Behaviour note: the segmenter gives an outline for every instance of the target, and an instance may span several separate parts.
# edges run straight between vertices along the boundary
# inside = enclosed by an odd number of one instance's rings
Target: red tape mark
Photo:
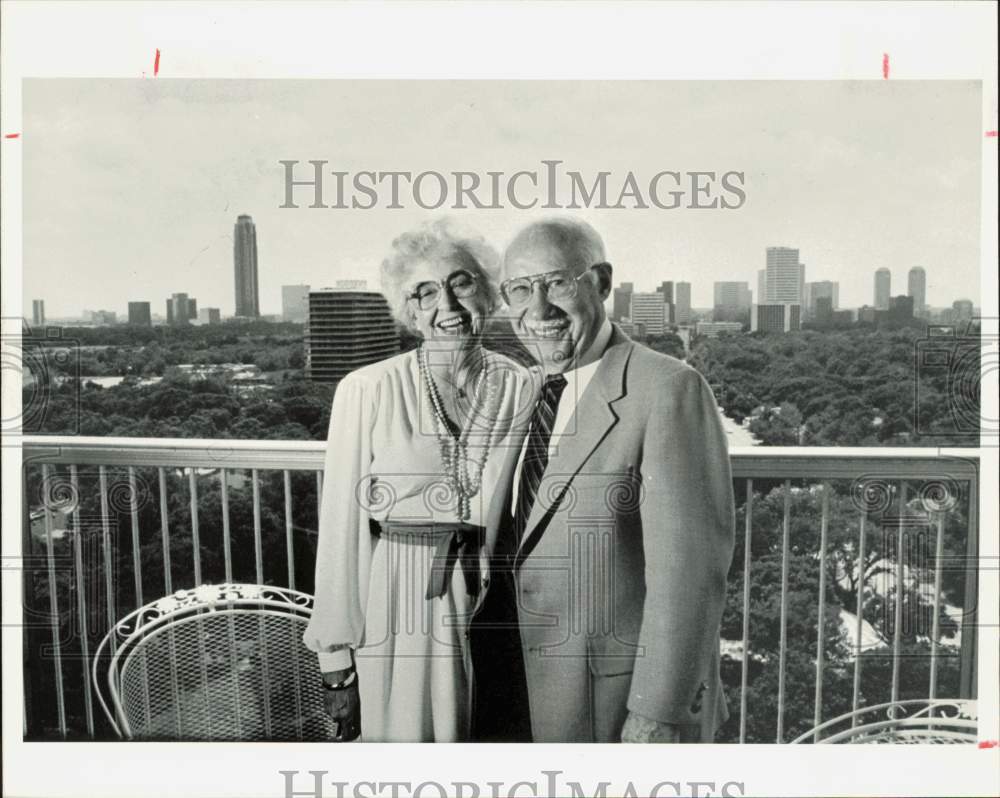
[[[888,80],[889,76],[889,55],[884,52],[882,62],[882,68],[883,78]]]
[[[996,740],[988,740],[979,742],[978,747],[980,749],[988,749],[998,747],[1000,747],[1000,741]]]
[[[158,75],[160,60],[160,51],[157,47],[155,54],[154,67],[154,76]]]
[[[20,134],[18,133],[10,133],[12,134],[7,134],[6,133],[5,138],[10,139],[14,139],[19,138]]]
[[[985,136],[988,137],[997,137],[998,135],[998,131],[996,130],[985,131]]]

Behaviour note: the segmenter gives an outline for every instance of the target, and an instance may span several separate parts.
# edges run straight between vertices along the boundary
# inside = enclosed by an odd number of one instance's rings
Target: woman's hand
[[[359,738],[361,730],[360,701],[357,674],[351,668],[337,671],[323,672],[323,680],[326,685],[339,684],[351,679],[351,683],[339,689],[324,689],[324,701],[326,712],[336,723],[335,741],[345,742]]]

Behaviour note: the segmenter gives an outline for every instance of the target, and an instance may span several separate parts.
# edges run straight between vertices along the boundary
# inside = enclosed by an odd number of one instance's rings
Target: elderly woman
[[[382,267],[383,287],[398,319],[423,339],[419,348],[352,372],[338,385],[332,409],[319,528],[313,616],[305,634],[305,644],[318,653],[327,693],[327,709],[340,726],[339,738],[372,741],[462,741],[471,738],[472,676],[469,625],[489,577],[483,529],[494,488],[498,486],[527,375],[510,361],[480,345],[484,323],[498,303],[493,275],[498,256],[480,238],[458,236],[441,223],[399,236]]]

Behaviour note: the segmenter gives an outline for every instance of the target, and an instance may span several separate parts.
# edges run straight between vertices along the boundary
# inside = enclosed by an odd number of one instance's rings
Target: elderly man
[[[607,319],[604,304],[611,290],[612,274],[600,236],[588,224],[568,218],[534,223],[518,234],[505,252],[502,290],[516,335],[539,363],[545,378],[523,430],[523,441],[508,453],[503,475],[508,489],[495,492],[487,533],[510,567],[526,678],[532,739],[537,742],[709,742],[727,715],[719,674],[719,630],[734,534],[734,506],[726,440],[712,393],[701,376],[684,363],[634,343]],[[503,580],[494,579],[500,596]]]

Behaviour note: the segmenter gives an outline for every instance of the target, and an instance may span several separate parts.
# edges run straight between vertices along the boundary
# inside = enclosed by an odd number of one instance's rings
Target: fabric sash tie
[[[426,545],[434,547],[430,574],[425,594],[427,600],[447,595],[451,575],[456,565],[461,568],[467,592],[472,598],[479,595],[481,583],[479,552],[484,540],[484,527],[459,522],[451,523],[411,524],[388,522],[371,522],[370,527],[372,534],[380,537],[400,539],[412,545]]]

